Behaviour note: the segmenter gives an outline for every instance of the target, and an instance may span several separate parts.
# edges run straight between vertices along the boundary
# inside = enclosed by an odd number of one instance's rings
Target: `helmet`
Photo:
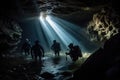
[[[69,47],[73,47],[73,43],[71,43],[67,46]]]

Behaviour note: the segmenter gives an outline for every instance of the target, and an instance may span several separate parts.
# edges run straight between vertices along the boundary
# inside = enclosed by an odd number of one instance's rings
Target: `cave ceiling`
[[[5,16],[19,19],[22,18],[26,18],[37,17],[39,16],[41,11],[46,11],[51,14],[54,14],[60,16],[69,16],[67,17],[70,21],[71,20],[71,16],[74,21],[76,21],[74,20],[78,21],[77,18],[79,18],[79,22],[80,21],[84,22],[84,20],[87,20],[91,17],[88,15],[92,15],[93,12],[97,11],[103,7],[107,6],[111,6],[115,5],[116,8],[116,2],[111,1],[113,0],[0,0],[0,11],[1,16],[2,16],[6,15]]]

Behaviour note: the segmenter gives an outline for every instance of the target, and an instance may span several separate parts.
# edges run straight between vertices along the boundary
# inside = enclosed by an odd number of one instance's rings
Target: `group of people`
[[[27,38],[26,40],[22,46],[22,50],[25,54],[26,56],[31,54],[32,57],[36,62],[38,57],[41,62],[41,57],[44,56],[44,50],[42,46],[40,45],[38,40],[36,40],[34,45],[32,46],[31,46],[29,41]],[[81,50],[78,45],[75,45],[74,47],[73,43],[71,43],[67,46],[69,47],[69,52],[66,52],[66,55],[69,55],[71,57],[72,61],[74,61],[78,60],[79,57],[82,57],[82,54]],[[53,40],[53,43],[51,47],[51,51],[52,49],[55,55],[56,56],[60,56],[61,47],[60,43],[55,40]]]
[[[32,47],[29,41],[28,40],[27,38],[26,40],[22,46],[22,50],[25,54],[26,56],[29,55],[30,55],[30,52],[32,57],[35,61],[37,61],[38,56],[40,61],[41,61],[41,57],[44,56],[44,50],[42,46],[40,45],[38,40],[36,40],[34,45]]]

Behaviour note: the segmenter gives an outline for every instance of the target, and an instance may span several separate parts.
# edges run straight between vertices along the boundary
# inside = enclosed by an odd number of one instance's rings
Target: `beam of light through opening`
[[[48,42],[50,46],[53,39],[54,41],[54,37],[48,26],[50,26],[46,24],[45,19],[45,15],[44,17],[43,13],[42,12],[40,18],[39,18],[41,23],[41,27],[42,27],[44,32],[47,39],[48,40],[50,40]]]
[[[42,40],[40,39],[45,37],[42,35],[41,27],[40,29],[39,24],[40,23],[35,22],[36,30],[37,34],[36,32],[38,38],[41,43],[46,43]]]
[[[51,45],[52,45],[54,39],[55,40],[60,41],[62,48],[65,48],[63,43],[60,39],[56,33],[51,27],[48,23],[45,18],[47,16],[43,13],[41,13],[41,16],[39,18],[43,32],[44,32],[45,36],[47,39],[48,44],[47,45],[49,50]]]
[[[79,46],[84,48],[84,50],[85,48],[87,52],[88,51],[92,52],[98,48],[99,48],[99,45],[95,44],[95,43],[90,41],[90,39],[86,36],[88,36],[83,28],[81,28],[81,27],[71,23],[62,19],[52,15],[48,16],[50,17],[52,21],[59,25],[67,32],[71,35],[75,37],[73,38],[76,38],[79,42]],[[81,46],[82,45],[84,46]]]
[[[67,32],[59,25],[51,20],[50,16],[47,16],[46,19],[51,26],[60,38],[66,46],[67,47],[70,43],[79,44],[79,41],[78,41],[71,35]],[[82,47],[83,49],[83,46]]]
[[[93,46],[95,51],[95,46],[97,45],[91,44],[91,43],[86,36],[86,34],[83,29],[79,26],[73,24],[64,20],[59,18],[52,15],[46,15],[45,13],[41,13],[41,15],[39,19],[40,19],[41,25],[42,28],[49,44],[48,43],[49,47],[52,45],[52,41],[55,40],[56,40],[62,44],[63,51],[64,50],[66,50],[67,49],[69,44],[72,43],[75,45],[79,45],[82,51],[85,52],[90,52],[94,49],[92,48]],[[64,49],[63,47],[64,45]]]
[[[60,25],[61,26],[63,26],[61,27],[65,29],[65,30],[70,32],[71,33],[75,34],[76,36],[76,33],[78,37],[78,33],[80,37],[81,36],[87,39],[85,31],[79,26],[76,25],[64,20],[59,18],[52,15],[50,15],[52,20],[56,23]]]
[[[63,20],[56,17],[49,15],[51,16],[49,16],[51,20],[57,24],[63,29],[64,29],[65,33],[66,32],[73,37],[73,35],[75,40],[76,38],[77,42],[79,42],[78,46],[79,44],[80,47],[84,47],[82,46],[80,46],[84,44],[80,41],[82,40],[83,42],[83,39],[86,40],[84,35],[82,34],[85,34],[80,27],[76,26],[71,23],[67,23],[66,21],[61,21]],[[64,23],[63,24],[63,22],[64,22]],[[77,43],[76,42],[76,44],[77,44]]]

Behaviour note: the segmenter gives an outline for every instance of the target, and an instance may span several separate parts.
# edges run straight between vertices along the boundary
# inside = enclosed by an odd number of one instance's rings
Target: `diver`
[[[74,46],[73,43],[71,43],[67,46],[69,47],[69,52],[67,53],[66,51],[66,55],[69,55],[73,62],[77,61],[79,57],[82,57],[82,53],[80,47],[77,45]]]
[[[55,56],[60,56],[60,54],[61,48],[60,43],[55,40],[53,40],[53,44],[52,44],[51,48],[54,52]]]
[[[44,50],[42,46],[40,45],[38,40],[36,40],[34,45],[32,46],[31,51],[32,58],[35,59],[36,62],[38,58],[38,56],[40,61],[41,61],[41,57],[44,56]]]
[[[26,39],[26,40],[22,46],[22,50],[25,54],[26,56],[30,54],[30,51],[31,47],[29,39]]]

